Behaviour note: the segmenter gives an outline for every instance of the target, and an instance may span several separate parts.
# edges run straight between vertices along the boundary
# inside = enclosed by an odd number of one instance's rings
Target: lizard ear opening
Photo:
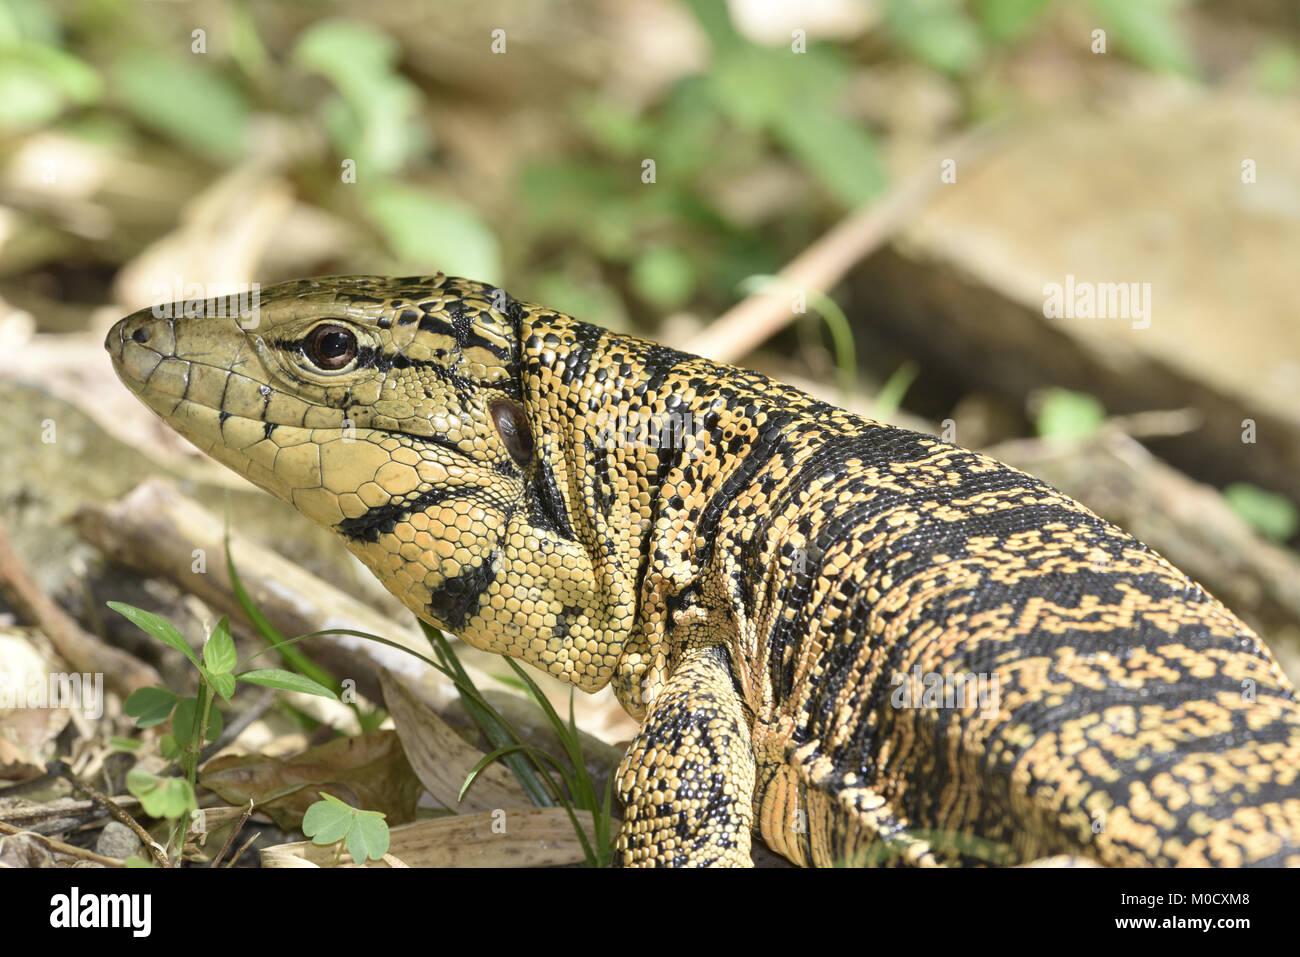
[[[509,400],[496,400],[489,404],[489,411],[495,427],[512,459],[522,468],[531,461],[534,451],[534,441],[530,426],[522,409]]]

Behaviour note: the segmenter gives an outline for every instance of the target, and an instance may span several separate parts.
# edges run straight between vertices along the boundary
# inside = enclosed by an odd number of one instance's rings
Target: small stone
[[[126,825],[117,821],[110,821],[103,829],[95,844],[96,853],[116,859],[125,859],[135,854],[142,846],[141,842],[137,835]]]

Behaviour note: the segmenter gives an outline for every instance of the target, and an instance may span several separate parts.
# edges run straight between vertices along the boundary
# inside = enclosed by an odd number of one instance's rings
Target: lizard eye
[[[357,354],[358,346],[355,334],[344,326],[329,324],[323,324],[312,330],[307,337],[305,345],[305,353],[308,359],[319,368],[328,371],[336,371],[347,365]]]
[[[528,464],[534,454],[534,443],[532,433],[523,411],[513,403],[505,400],[498,400],[489,404],[489,412],[496,428],[508,452],[516,463],[522,467]]]

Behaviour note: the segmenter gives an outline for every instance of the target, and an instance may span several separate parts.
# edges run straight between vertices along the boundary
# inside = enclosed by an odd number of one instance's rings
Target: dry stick
[[[227,867],[228,869],[234,867],[242,855],[258,838],[261,834],[254,832],[249,838],[241,847],[231,860]]]
[[[70,821],[65,830],[72,830],[104,816],[104,810],[93,801],[86,800],[62,804],[51,804],[33,805],[0,809],[0,822],[8,823],[23,822],[30,827],[44,820],[66,818]],[[138,803],[138,799],[128,795],[112,799],[120,806],[124,803]],[[56,775],[45,775],[42,780],[52,780]]]
[[[84,794],[92,801],[106,811],[115,819],[133,831],[160,867],[170,867],[170,863],[162,849],[138,822],[111,799],[93,787],[80,781],[62,761],[50,762],[49,769],[63,778],[76,790]]]
[[[1109,417],[1103,424],[1102,429],[1119,431],[1133,438],[1155,438],[1182,435],[1195,430],[1203,424],[1205,416],[1200,410],[1189,408],[1168,410],[1149,410],[1132,414]]]
[[[739,302],[686,344],[684,350],[723,362],[734,362],[793,320],[796,316],[790,305],[790,288],[828,292],[856,264],[880,246],[941,186],[940,163],[949,158],[963,164],[985,154],[1001,125],[983,125],[950,141],[880,200],[851,213],[779,271],[779,281]]]
[[[35,840],[57,853],[66,854],[77,858],[108,867],[124,867],[123,863],[117,859],[104,856],[90,850],[70,845],[42,834],[16,827],[0,822],[0,834],[4,834],[23,837]]]
[[[102,674],[107,685],[124,696],[142,687],[163,684],[160,675],[150,666],[124,651],[106,644],[81,628],[79,624],[40,589],[13,548],[4,528],[0,524],[0,587],[20,617],[30,622],[46,635],[59,653],[75,671]]]
[[[233,844],[234,839],[240,832],[254,811],[254,803],[250,797],[248,805],[244,810],[240,818],[229,834],[224,844],[208,867],[215,868],[219,866],[221,860]]]

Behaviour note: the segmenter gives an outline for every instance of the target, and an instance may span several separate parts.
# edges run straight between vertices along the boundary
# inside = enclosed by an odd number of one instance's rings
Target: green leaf
[[[674,176],[665,184],[689,189],[691,180],[717,172],[722,162],[736,163],[737,154],[747,164],[758,163],[762,146],[760,139],[737,136],[720,110],[710,78],[696,75],[679,82],[669,95],[668,100],[653,113],[653,126],[646,132],[642,155],[653,155],[660,169],[672,171]]]
[[[316,845],[327,846],[346,839],[348,852],[357,864],[364,864],[367,859],[381,859],[389,850],[389,832],[382,812],[355,809],[326,791],[319,794],[322,799],[309,807],[303,817],[302,830]]]
[[[294,63],[327,76],[343,97],[326,105],[324,123],[339,152],[346,156],[357,158],[362,177],[370,172],[387,173],[398,168],[429,139],[419,121],[421,91],[393,69],[400,50],[389,37],[365,21],[329,20],[315,24],[301,35],[293,53]]]
[[[176,818],[184,817],[188,812],[197,807],[196,795],[189,781],[183,778],[167,778],[153,793],[153,800],[142,798],[141,802],[147,813],[157,817]]]
[[[126,714],[137,719],[136,724],[138,728],[148,728],[162,723],[169,717],[178,699],[177,695],[168,689],[157,687],[139,688],[129,696],[124,703],[123,708]]]
[[[660,309],[666,310],[679,307],[689,299],[695,287],[697,279],[694,260],[679,248],[663,245],[649,247],[634,260],[629,278],[634,290],[643,300]]]
[[[430,272],[440,270],[453,275],[472,276],[489,283],[497,281],[501,272],[498,242],[494,234],[471,207],[428,191],[407,186],[385,183],[367,190],[365,202],[370,216],[384,235],[391,250],[404,266]]]
[[[129,792],[137,797],[155,790],[162,779],[158,776],[138,768],[133,768],[128,771],[125,782]]]
[[[711,88],[721,107],[734,122],[748,130],[757,130],[777,120],[789,110],[792,98],[791,91],[784,81],[787,71],[780,66],[771,52],[757,48],[747,47],[732,55],[721,59],[715,65],[709,77]]]
[[[746,43],[733,26],[727,4],[722,0],[684,0],[684,4],[695,17],[707,35],[716,52],[720,53]]]
[[[159,748],[161,756],[170,761],[177,759],[181,754],[181,748],[174,734],[170,733],[164,733],[159,740]]]
[[[332,691],[309,678],[281,669],[255,669],[240,673],[236,676],[239,680],[261,686],[316,695],[338,700],[337,695]]]
[[[165,778],[134,768],[128,772],[126,780],[128,791],[139,799],[144,810],[150,817],[174,819],[181,817],[197,806],[194,790],[185,778]]]
[[[1276,42],[1266,47],[1254,58],[1249,70],[1256,88],[1266,93],[1279,95],[1291,92],[1300,86],[1300,56],[1294,47],[1282,42]]]
[[[18,131],[36,128],[49,123],[57,117],[64,107],[65,100],[48,80],[25,64],[5,62],[0,62],[0,103],[4,103],[0,115],[0,131]]]
[[[351,828],[355,813],[354,809],[342,802],[322,792],[322,800],[311,805],[305,812],[301,826],[304,834],[316,844],[324,846],[336,843],[346,836]]]
[[[154,862],[145,859],[137,855],[134,855],[124,860],[123,865],[127,868],[153,868],[157,866]]]
[[[346,842],[349,853],[357,864],[364,864],[367,859],[379,860],[388,852],[390,841],[389,831],[381,812],[359,810],[348,833]]]
[[[61,33],[59,13],[54,5],[38,0],[7,0],[0,4],[0,49],[17,47],[24,42],[38,41],[49,45],[59,42]]]
[[[229,704],[236,687],[236,677],[232,674],[213,674],[204,668],[202,673],[214,691]]]
[[[198,699],[191,697],[179,699],[172,720],[172,732],[179,743],[188,744],[192,737]],[[208,709],[208,718],[204,736],[205,740],[216,740],[221,734],[224,724],[221,714],[214,706]]]
[[[1113,34],[1117,43],[1137,61],[1150,69],[1194,77],[1196,69],[1190,41],[1173,9],[1183,5],[1184,0],[1090,0],[1091,5]]]
[[[139,750],[142,745],[142,742],[132,739],[116,736],[110,736],[108,740],[110,745],[115,751],[134,752]]]
[[[708,76],[709,88],[720,107],[742,128],[754,130],[779,124],[792,113],[804,109],[829,109],[847,80],[849,71],[839,55],[828,49],[815,47],[803,54],[795,55],[786,50],[775,50],[748,45],[719,59]]]
[[[171,623],[157,615],[128,604],[109,601],[106,605],[125,617],[146,632],[184,654],[194,665],[199,666],[199,659],[180,633]]]
[[[1228,504],[1239,517],[1261,535],[1279,542],[1289,540],[1300,528],[1300,513],[1293,502],[1284,496],[1259,488],[1251,483],[1231,483],[1224,489],[1223,494]]]
[[[1051,0],[980,0],[976,5],[977,17],[986,34],[994,40],[1001,43],[1008,43],[1020,38],[1041,15]]]
[[[333,19],[316,22],[300,35],[292,55],[294,61],[318,70],[343,85],[362,82],[370,76],[387,71],[398,55],[397,44],[379,29],[362,20]]]
[[[204,662],[211,673],[215,675],[224,675],[233,670],[237,660],[236,649],[230,630],[228,618],[223,616],[217,624],[203,649]]]
[[[785,146],[845,205],[851,207],[870,201],[880,194],[886,183],[884,167],[873,137],[864,129],[822,105],[810,104],[806,107],[792,110],[783,116],[777,128],[777,134]]]
[[[666,192],[660,187],[650,188],[639,182],[640,165],[629,165],[615,169],[608,166],[570,162],[534,164],[524,169],[519,181],[521,210],[542,235],[576,238],[583,248],[609,260],[626,261],[636,249],[638,196],[653,196]],[[601,216],[590,216],[589,209],[601,209]],[[572,260],[581,261],[581,253],[575,252]],[[586,277],[574,277],[579,283]]]
[[[1090,395],[1062,389],[1050,389],[1043,397],[1035,422],[1037,432],[1041,437],[1064,441],[1075,441],[1086,438],[1096,432],[1105,419],[1105,409],[1099,401]]]
[[[51,122],[69,106],[90,103],[100,95],[100,76],[85,63],[53,46],[31,45],[5,49],[0,59],[0,130],[20,130],[34,128]]]
[[[606,96],[592,95],[583,99],[577,106],[577,118],[586,132],[594,138],[604,150],[624,158],[632,157],[649,141],[652,134],[652,126],[630,107]]]
[[[244,151],[250,110],[240,90],[225,77],[198,63],[207,57],[191,57],[187,63],[141,49],[123,55],[113,71],[113,87],[122,104],[144,124],[201,155],[222,163],[230,163],[240,158]]]
[[[965,73],[977,64],[983,53],[979,30],[964,11],[962,0],[888,0],[885,4],[885,22],[888,29],[915,56],[932,67],[953,74]]]

